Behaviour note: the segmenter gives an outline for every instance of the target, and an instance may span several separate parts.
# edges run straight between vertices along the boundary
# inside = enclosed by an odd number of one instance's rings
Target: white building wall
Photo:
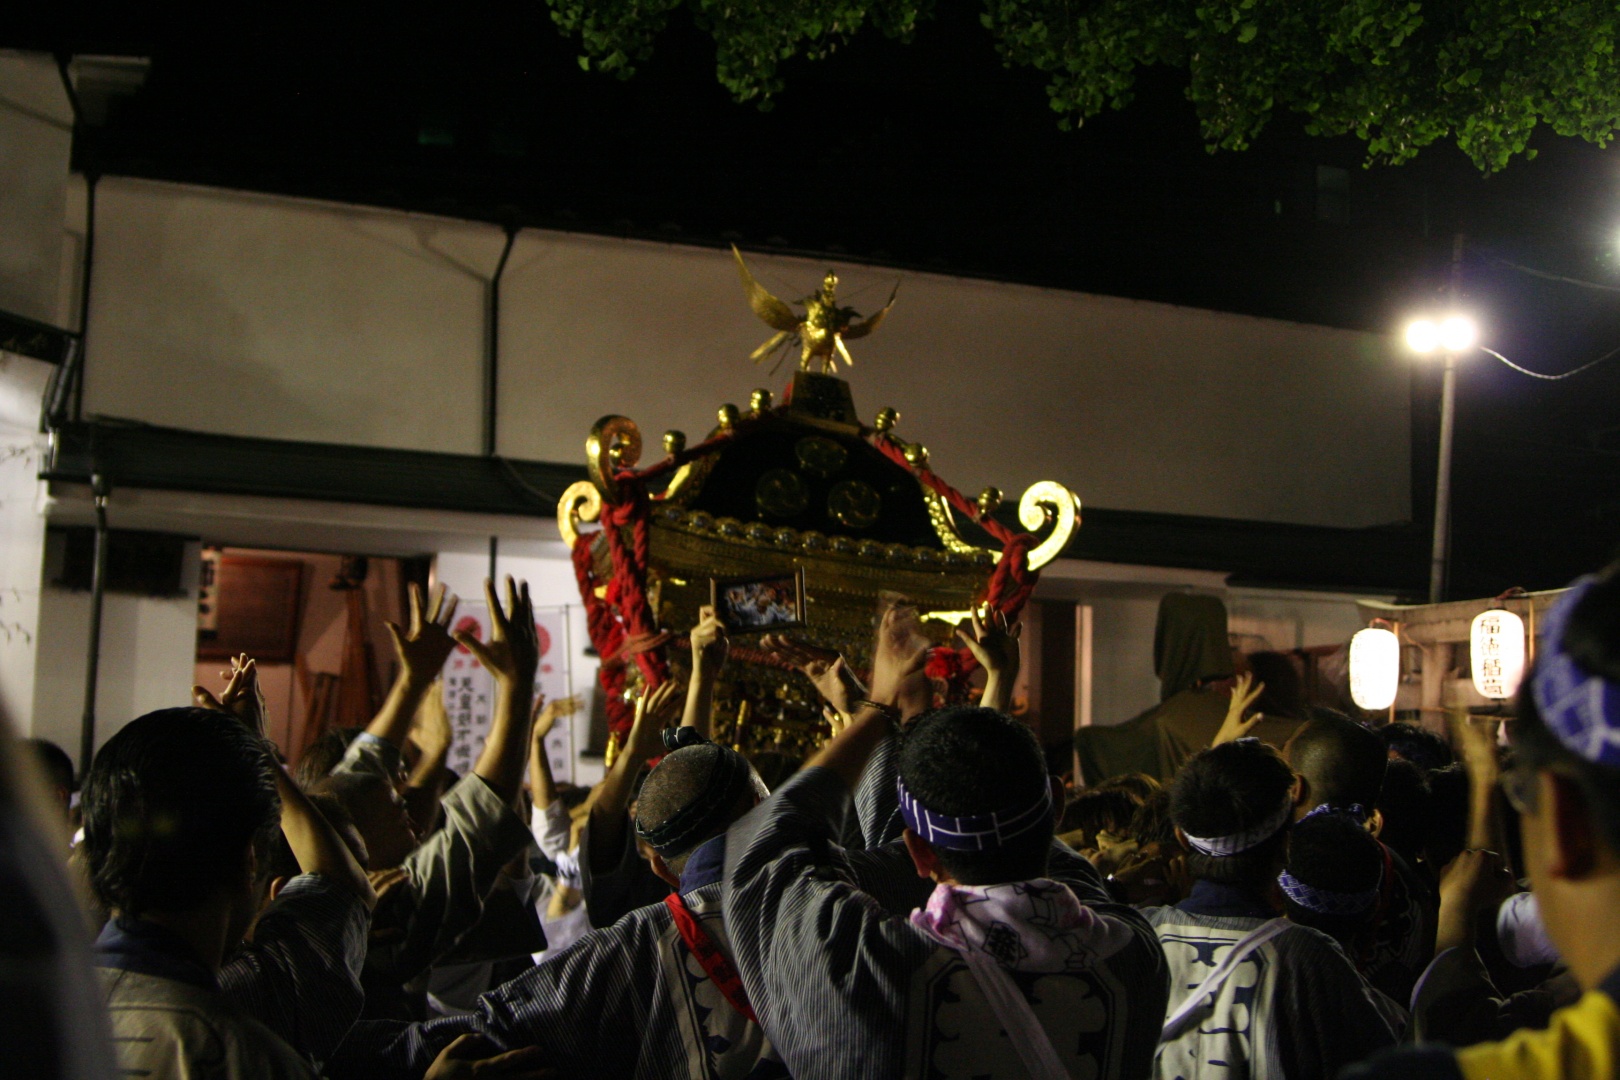
[[[52,324],[58,321],[58,291],[73,116],[56,66],[49,55],[0,51],[0,309]]]
[[[1038,478],[1064,480],[1091,506],[1352,527],[1408,518],[1409,367],[1386,339],[1367,334],[1056,290],[860,267],[842,267],[842,298],[870,312],[901,279],[900,301],[880,332],[854,344],[853,390],[864,418],[889,405],[901,410],[901,434],[928,444],[940,473],[968,492],[993,483],[1014,494]],[[111,177],[101,182],[86,403],[89,412],[219,433],[467,452],[478,448],[485,291],[503,240],[497,229],[420,216]],[[650,439],[672,426],[700,439],[723,401],[743,403],[756,385],[781,391],[789,375],[753,368],[746,357],[771,331],[748,312],[729,252],[532,230],[520,234],[502,285],[500,452],[515,457],[577,462],[591,422],[612,411],[635,418]],[[819,261],[752,258],[759,279],[787,299],[809,292],[827,267]]]
[[[200,544],[187,544],[181,578],[185,593],[174,597],[150,597],[108,592],[104,599],[97,705],[96,748],[100,746],[127,722],[151,710],[189,705],[194,673],[197,626],[197,591]],[[46,584],[41,594],[36,680],[30,734],[58,742],[77,762],[84,700],[91,594]]]
[[[0,351],[0,730],[8,722],[26,732],[32,711],[37,655],[45,522],[42,510],[42,487],[37,477],[47,444],[39,431],[40,400],[52,369],[49,364]]]

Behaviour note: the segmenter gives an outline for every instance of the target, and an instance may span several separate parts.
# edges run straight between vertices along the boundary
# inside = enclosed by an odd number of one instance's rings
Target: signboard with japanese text
[[[453,736],[447,765],[459,775],[466,775],[474,766],[490,726],[495,696],[494,679],[473,654],[458,644],[444,667],[444,694]],[[540,648],[540,664],[536,684],[537,692],[549,701],[567,697],[571,691],[570,651],[568,637],[568,607],[537,608],[534,612]],[[572,721],[566,718],[557,721],[547,738],[546,744],[554,778],[567,783],[573,781],[573,752]],[[490,625],[487,605],[464,601],[459,605],[452,629],[466,632],[484,641],[489,637]]]

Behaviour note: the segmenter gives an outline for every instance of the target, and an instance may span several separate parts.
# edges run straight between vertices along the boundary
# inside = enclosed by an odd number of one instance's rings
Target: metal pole
[[[1457,354],[1447,349],[1445,356],[1442,392],[1441,417],[1429,588],[1429,603],[1438,603],[1443,599],[1449,546],[1449,528],[1452,450],[1455,412],[1455,394]]]
[[[505,228],[505,242],[496,268],[488,287],[485,352],[484,418],[482,436],[482,452],[485,457],[495,457],[498,451],[499,333],[501,283],[518,231],[514,225]]]
[[[92,488],[96,518],[93,564],[92,593],[88,640],[84,705],[81,726],[80,757],[80,778],[87,774],[94,753],[99,659],[106,572],[108,535],[107,516],[108,489],[104,478],[98,473],[92,476]]]

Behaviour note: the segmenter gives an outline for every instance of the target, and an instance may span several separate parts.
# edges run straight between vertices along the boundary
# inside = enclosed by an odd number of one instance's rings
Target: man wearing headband
[[[637,909],[609,927],[589,933],[573,945],[480,998],[474,1013],[413,1025],[362,1024],[350,1038],[335,1076],[416,1078],[438,1050],[463,1034],[478,1034],[501,1049],[538,1045],[546,1063],[567,1077],[633,1077],[639,1080],[732,1077],[766,1080],[787,1075],[762,1031],[729,957],[731,947],[720,905],[726,829],[758,803],[761,791],[752,768],[742,754],[707,741],[689,726],[664,733],[668,752],[643,783],[636,810],[635,835],[651,849],[651,868],[675,890],[666,901]]]
[[[1358,1079],[1421,1078],[1516,1080],[1534,1078],[1614,1077],[1620,1069],[1620,563],[1593,577],[1581,579],[1556,601],[1541,622],[1536,664],[1521,686],[1509,734],[1516,761],[1500,783],[1518,813],[1524,863],[1547,933],[1585,994],[1575,1004],[1555,1012],[1544,1030],[1522,1030],[1507,1039],[1459,1049],[1421,1047],[1385,1056],[1356,1071]]]
[[[1390,759],[1386,745],[1376,733],[1339,712],[1323,708],[1312,708],[1308,719],[1283,747],[1284,758],[1300,779],[1295,811],[1296,822],[1325,808],[1356,819],[1374,837],[1379,837],[1384,823],[1378,808]],[[1433,887],[1404,858],[1380,842],[1378,846],[1384,866],[1379,895],[1370,919],[1370,935],[1354,958],[1372,985],[1398,1002],[1408,1002],[1418,977],[1433,955],[1439,903]]]
[[[905,822],[904,841],[918,874],[937,883],[925,907],[905,916],[888,914],[842,870],[832,846],[851,808],[851,796],[873,751],[892,734],[900,688],[923,661],[926,644],[915,637],[915,614],[898,609],[884,614],[868,700],[857,705],[850,725],[761,807],[737,824],[727,838],[725,910],[736,961],[750,999],[783,1061],[797,1080],[867,1076],[999,1077],[1146,1076],[1167,993],[1162,957],[1146,921],[1130,908],[1112,903],[1094,870],[1074,852],[1053,845],[1057,808],[1039,747],[1028,728],[990,709],[956,707],[925,716],[909,729],[900,744],[896,793]]]
[[[1171,993],[1156,1070],[1158,1077],[1246,1077],[1258,1080],[1334,1077],[1342,1067],[1396,1041],[1372,991],[1330,937],[1281,918],[1277,893],[1297,791],[1294,774],[1273,748],[1245,738],[1200,752],[1185,765],[1171,787],[1171,813],[1194,883],[1187,899],[1173,907],[1149,908],[1145,913],[1159,935],[1171,973]]]

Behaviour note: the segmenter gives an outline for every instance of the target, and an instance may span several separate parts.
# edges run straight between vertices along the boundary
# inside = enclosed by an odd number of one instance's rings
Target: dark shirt
[[[1585,1059],[1575,1041],[1583,1034],[1589,1036],[1606,1025],[1583,1023],[1584,1014],[1603,1007],[1599,994],[1620,1005],[1620,967],[1602,981],[1595,994],[1585,995],[1580,1002],[1554,1014],[1550,1028],[1532,1033],[1521,1032],[1508,1041],[1529,1040],[1534,1044],[1511,1056],[1521,1067],[1515,1071],[1495,1073],[1502,1080],[1538,1080],[1562,1077],[1565,1065]],[[1399,1048],[1379,1054],[1342,1072],[1339,1080],[1464,1080],[1465,1075],[1455,1050],[1438,1044]],[[1465,1055],[1476,1056],[1480,1051],[1503,1045],[1487,1043],[1463,1050]],[[1572,1022],[1560,1024],[1560,1017]]]

